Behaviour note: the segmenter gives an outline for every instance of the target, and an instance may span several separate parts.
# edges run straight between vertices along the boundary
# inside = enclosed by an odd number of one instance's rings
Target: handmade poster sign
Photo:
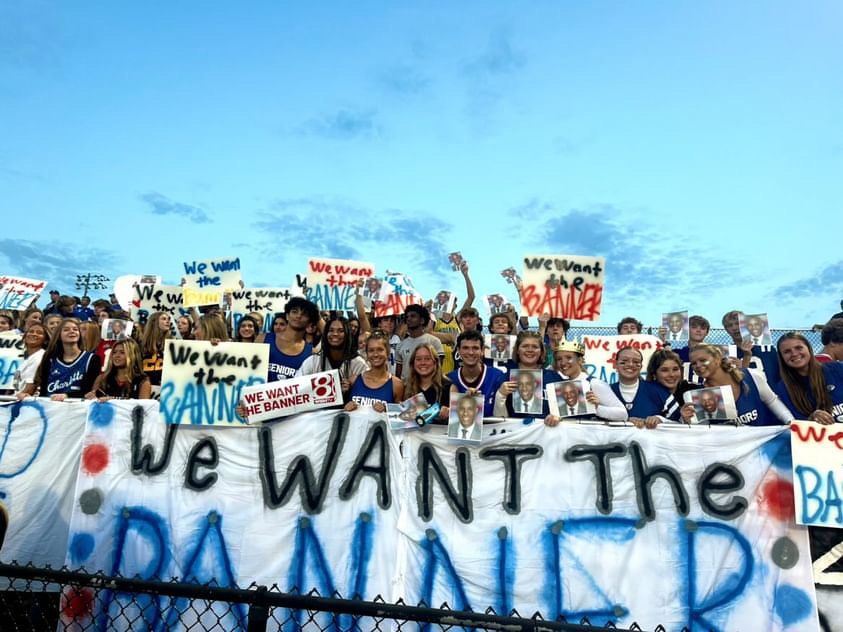
[[[162,285],[161,277],[157,275],[123,275],[116,278],[113,285],[113,293],[117,298],[119,306],[130,306],[132,302],[137,296],[134,288],[139,285]]]
[[[12,389],[19,390],[24,384],[16,384],[16,377],[23,359],[25,349],[23,339],[23,335],[12,332],[2,332],[0,335],[0,389]]]
[[[804,525],[829,527],[843,529],[843,450],[843,432],[839,428],[839,424],[823,425],[809,421],[793,421],[790,426],[794,488],[794,499],[797,522]]]
[[[643,357],[642,377],[646,374],[644,370],[651,356],[655,351],[664,347],[664,343],[655,336],[647,334],[634,334],[630,335],[583,336],[582,341],[585,348],[585,356],[584,369],[588,375],[609,383],[614,383],[619,380],[616,367],[616,355],[619,350],[626,347],[631,347],[640,351]]]
[[[242,288],[242,281],[239,257],[223,257],[214,259],[187,261],[183,263],[183,271],[184,306],[189,307],[196,307],[208,305],[220,305],[224,292]]]
[[[38,299],[47,285],[45,281],[7,275],[2,275],[0,278],[0,309],[5,310],[9,310],[24,311]]]
[[[601,257],[566,255],[530,255],[523,257],[524,273],[520,296],[523,316],[540,316],[546,313],[554,317],[560,317],[568,319],[595,320],[599,319],[603,292],[605,259]]]
[[[308,413],[252,429],[170,427],[159,418],[156,401],[116,401],[74,404],[35,400],[0,409],[0,491],[10,524],[1,559],[154,579],[172,578],[224,586],[277,583],[284,592],[335,594],[441,605],[460,610],[541,613],[542,619],[578,621],[586,615],[593,625],[627,628],[635,621],[642,629],[743,630],[814,632],[819,631],[807,531],[794,523],[788,428],[684,427],[678,430],[516,424],[476,445],[451,439],[438,427],[392,436],[383,417],[369,411]],[[62,625],[112,630],[194,628],[246,629],[245,607],[161,599],[139,607],[134,596],[103,590],[76,595],[90,608],[62,606]],[[352,629],[353,620],[316,614],[320,628]],[[308,614],[293,610],[289,614],[296,627],[305,623]]]
[[[150,315],[156,312],[164,312],[170,314],[173,320],[184,314],[191,313],[185,306],[183,288],[179,286],[138,284],[132,287],[132,299],[130,303],[130,314],[133,321],[141,325],[145,324]]]
[[[270,331],[274,314],[283,312],[288,300],[294,296],[302,296],[299,287],[294,288],[248,288],[232,290],[231,295],[231,311],[233,316],[235,331],[242,316],[252,313],[259,314],[262,318],[259,324],[264,331]]]
[[[247,422],[235,412],[245,387],[267,382],[269,347],[263,344],[224,342],[214,345],[206,341],[168,340],[165,345],[165,353],[160,394],[161,414],[167,424],[219,425],[241,425]]]
[[[242,391],[243,405],[246,410],[247,423],[253,424],[328,407],[342,406],[343,400],[338,370],[332,370],[299,377],[246,387]]]
[[[689,338],[688,311],[681,311],[679,312],[671,312],[662,314],[662,327],[665,331],[666,340],[672,343],[683,341],[687,342]]]
[[[356,289],[359,282],[363,281],[374,274],[374,263],[324,258],[310,258],[308,261],[306,298],[314,303],[322,310],[337,310],[341,311],[354,310],[356,306]]]
[[[423,304],[423,298],[416,290],[410,277],[401,273],[389,272],[384,278],[383,286],[380,291],[381,299],[374,302],[374,317],[380,317],[390,315],[401,315],[409,304]]]

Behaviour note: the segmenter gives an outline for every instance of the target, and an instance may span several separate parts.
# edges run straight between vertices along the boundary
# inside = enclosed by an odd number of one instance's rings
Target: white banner
[[[595,625],[656,627],[731,630],[819,630],[806,528],[794,524],[788,429],[779,428],[664,428],[648,431],[587,425],[510,425],[475,446],[449,441],[442,425],[402,434],[401,452],[383,417],[371,411],[308,413],[258,427],[169,426],[158,416],[156,401],[114,401],[89,404],[34,402],[15,413],[4,408],[5,446],[15,444],[14,460],[0,452],[0,484],[11,521],[36,526],[66,547],[66,564],[130,576],[215,580],[221,586],[277,583],[282,590],[394,599],[480,611],[539,613],[546,619],[587,617]],[[163,599],[156,609],[128,605],[133,597],[107,593],[76,621],[83,626],[104,612],[128,608],[149,628],[187,628],[198,611]],[[211,619],[223,630],[245,629],[244,608],[217,604]],[[44,531],[46,503],[73,507],[70,522],[54,519],[53,532]],[[2,558],[24,561],[40,552],[7,541]],[[81,460],[76,493],[68,492],[68,465]],[[80,433],[79,410],[89,410],[86,430]],[[34,486],[49,500],[37,499],[23,484]]]

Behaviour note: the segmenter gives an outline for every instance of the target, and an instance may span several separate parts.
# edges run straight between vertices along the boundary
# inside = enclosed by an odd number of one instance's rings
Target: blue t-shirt
[[[836,423],[843,423],[843,362],[835,362],[821,363],[823,375],[832,405],[831,413]],[[797,419],[807,418],[806,414],[798,410],[792,400],[783,382],[779,382],[774,389],[779,397]],[[800,382],[812,407],[816,410],[816,399],[811,390],[808,377],[800,377]]]
[[[494,403],[495,395],[500,387],[507,379],[505,374],[496,368],[483,365],[483,372],[479,383],[474,388],[484,396],[484,417],[488,417],[494,415]],[[456,369],[445,376],[457,387],[458,392],[463,393],[467,392],[468,388],[460,376],[461,369]]]
[[[780,381],[780,374],[778,360],[778,355],[774,346],[752,346],[752,357],[749,368],[759,369],[763,370],[768,384],[772,387]],[[738,358],[742,359],[744,355],[742,348],[738,347],[737,352]]]
[[[270,345],[268,379],[269,382],[282,380],[291,378],[295,376],[296,372],[301,366],[305,359],[312,355],[312,345],[309,343],[305,343],[303,350],[300,354],[293,356],[288,355],[280,351],[276,344],[274,331],[266,334],[264,342]]]

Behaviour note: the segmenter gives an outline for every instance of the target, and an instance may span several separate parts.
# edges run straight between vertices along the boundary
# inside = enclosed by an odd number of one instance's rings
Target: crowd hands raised
[[[665,346],[653,352],[645,366],[643,354],[631,345],[620,350],[614,359],[619,381],[610,385],[589,374],[584,344],[566,339],[570,323],[562,317],[540,316],[537,331],[508,304],[492,315],[485,329],[473,303],[476,297],[467,262],[459,264],[466,285],[466,299],[455,313],[432,311],[433,304],[407,306],[403,314],[374,319],[367,310],[358,284],[355,314],[319,311],[316,305],[299,296],[290,299],[281,313],[275,314],[269,331],[263,331],[264,315],[256,313],[240,317],[235,324],[226,302],[174,319],[168,312],[151,313],[145,323],[135,323],[130,337],[118,340],[101,340],[100,325],[106,318],[130,320],[113,295],[110,300],[77,299],[52,292],[47,307],[0,313],[0,330],[23,333],[24,358],[15,381],[14,397],[45,396],[57,401],[68,399],[151,398],[161,381],[167,339],[205,340],[212,344],[228,341],[270,345],[268,381],[338,370],[346,411],[368,405],[378,412],[421,393],[429,406],[440,406],[433,423],[448,424],[451,398],[483,396],[483,417],[542,419],[546,425],[587,420],[629,423],[648,430],[666,423],[700,423],[686,393],[702,388],[730,388],[736,407],[738,425],[760,426],[790,423],[793,419],[809,419],[825,425],[843,421],[843,318],[834,318],[821,327],[822,352],[815,355],[809,340],[795,331],[781,336],[774,350],[741,337],[738,311],[726,312],[721,321],[737,348],[737,358],[726,357],[719,346],[705,343],[711,324],[702,316],[689,317],[687,345],[671,350],[667,327],[657,332]],[[515,337],[511,360],[493,360],[486,351],[485,334]],[[541,390],[558,382],[559,414],[552,414]],[[631,316],[617,323],[618,335],[642,333],[642,323]]]

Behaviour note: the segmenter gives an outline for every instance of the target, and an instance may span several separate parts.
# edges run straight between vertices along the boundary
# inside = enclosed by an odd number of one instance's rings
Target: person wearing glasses
[[[661,422],[660,416],[664,414],[667,400],[670,396],[669,391],[658,383],[641,379],[641,371],[643,367],[643,356],[639,350],[631,347],[625,347],[616,353],[616,366],[619,378],[618,382],[611,385],[611,389],[627,409],[630,421],[638,427],[654,427]]]

